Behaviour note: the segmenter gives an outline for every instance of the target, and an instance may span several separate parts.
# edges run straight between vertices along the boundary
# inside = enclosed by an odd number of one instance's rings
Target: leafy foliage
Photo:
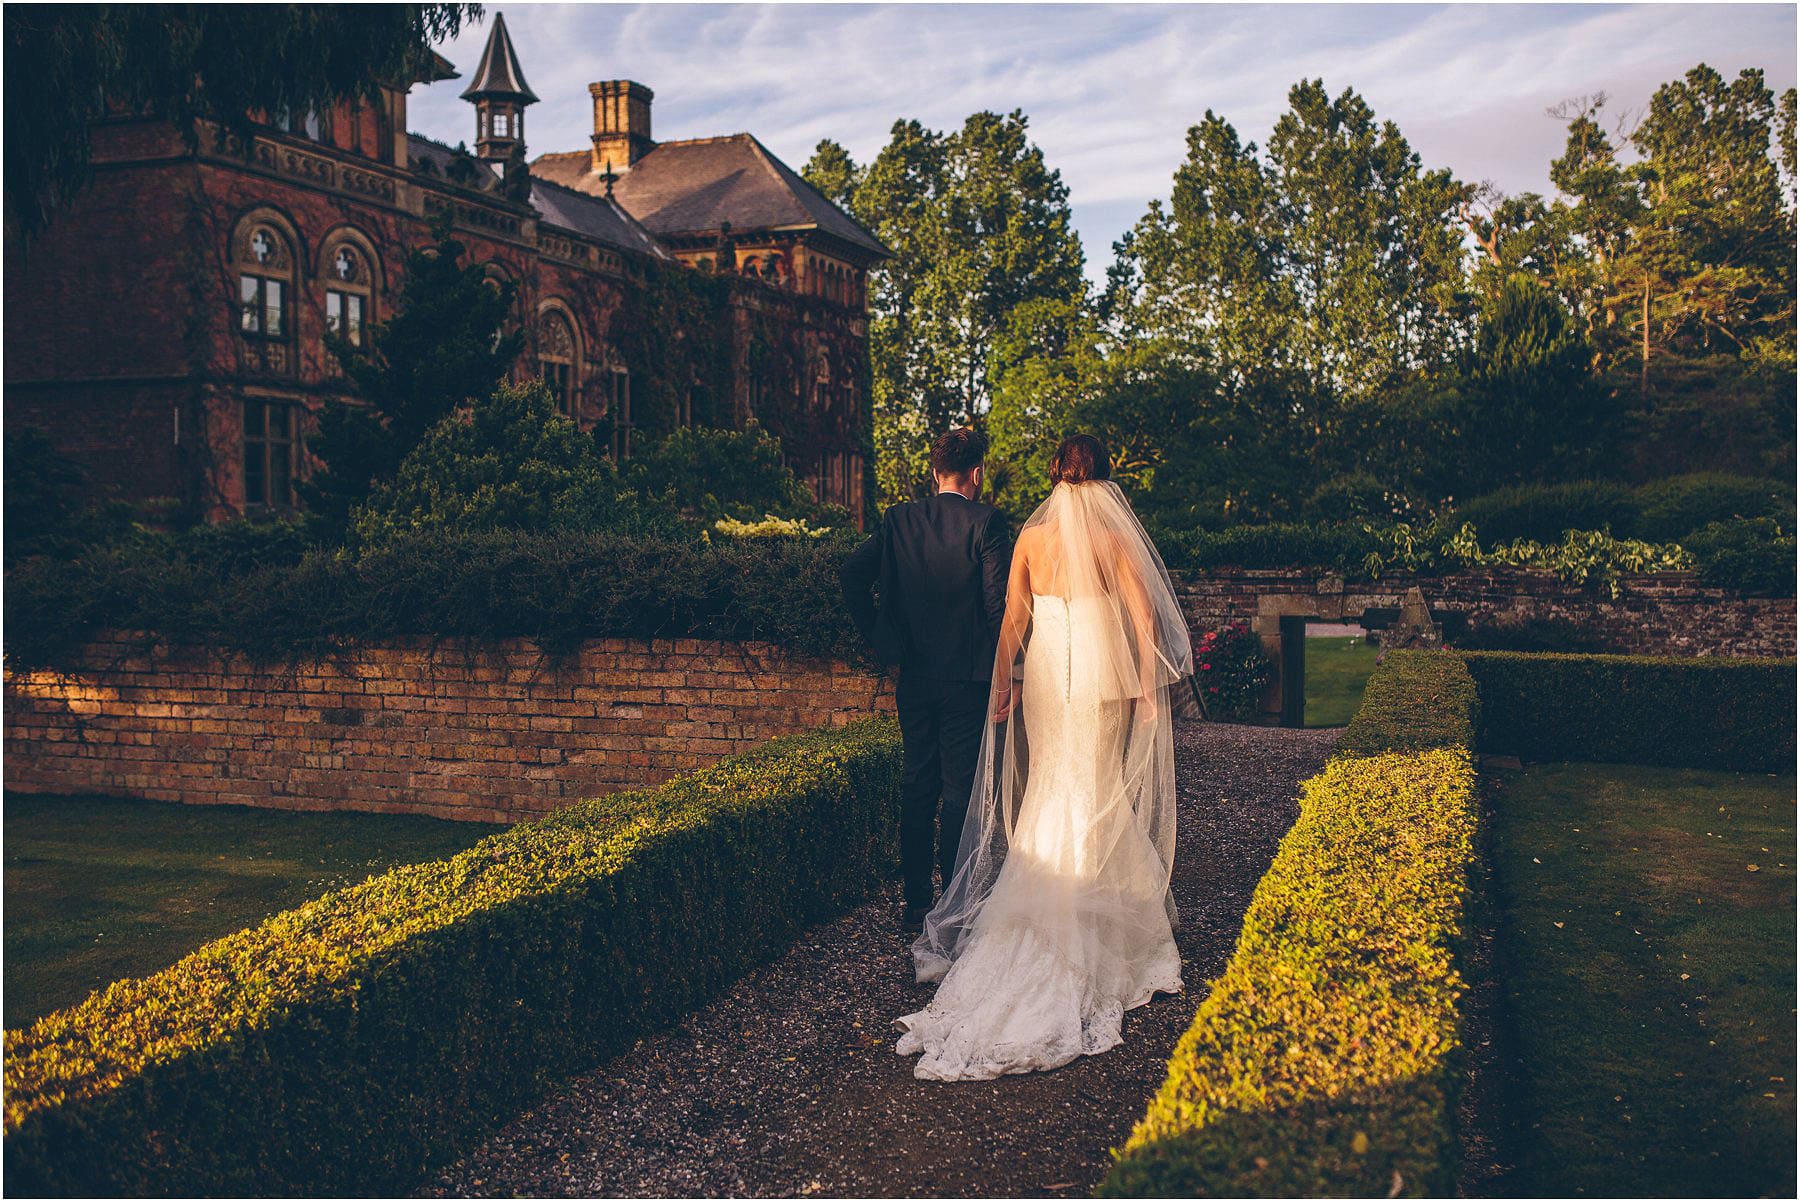
[[[1015,336],[1020,313],[1038,303],[1078,308],[1086,298],[1081,241],[1073,229],[1067,187],[1029,138],[1025,114],[983,112],[971,114],[958,131],[930,131],[916,120],[895,122],[888,145],[868,164],[858,167],[837,143],[821,142],[805,174],[826,195],[845,198],[851,213],[878,235],[896,255],[874,275],[870,292],[870,326],[878,490],[885,504],[912,497],[927,480],[925,455],[932,436],[985,414],[1003,375],[1031,361],[1043,349]]]
[[[1247,720],[1255,715],[1262,690],[1271,679],[1273,666],[1263,649],[1259,637],[1252,633],[1247,622],[1237,621],[1202,634],[1194,648],[1196,680],[1205,697],[1208,713],[1215,720]]]
[[[296,485],[318,530],[325,535],[345,530],[353,508],[368,498],[373,487],[393,481],[403,462],[426,435],[458,407],[490,393],[509,372],[523,345],[523,330],[503,331],[514,300],[515,284],[492,279],[480,265],[462,263],[465,248],[440,221],[435,246],[416,248],[408,257],[394,317],[367,330],[366,346],[353,346],[334,336],[327,341],[363,403],[330,402],[320,411],[317,430],[308,436],[307,447],[323,467]]]
[[[710,523],[728,517],[741,521],[768,515],[786,518],[827,518],[827,510],[815,501],[809,488],[784,462],[781,443],[757,425],[743,431],[697,427],[677,429],[646,452],[627,461],[623,473],[625,481],[643,496],[658,499],[686,514]],[[850,516],[839,509],[829,516],[840,523],[850,523]]]
[[[893,721],[875,718],[850,727],[783,739],[661,786],[594,799],[490,837],[446,860],[395,868],[206,946],[155,976],[124,981],[5,1037],[5,1152],[13,1188],[36,1194],[396,1194],[529,1102],[555,1080],[628,1049],[636,1039],[680,1016],[786,945],[797,933],[854,905],[892,871],[900,744]]]
[[[1543,543],[1521,538],[1483,551],[1473,523],[1465,523],[1440,544],[1432,531],[1415,531],[1407,524],[1399,523],[1385,528],[1366,527],[1381,545],[1365,557],[1364,572],[1373,577],[1385,570],[1440,571],[1463,567],[1504,566],[1552,572],[1567,583],[1582,585],[1590,582],[1617,598],[1621,589],[1620,576],[1694,567],[1693,557],[1678,544],[1651,544],[1636,540],[1614,538],[1608,531],[1568,530],[1560,542]]]
[[[1687,536],[1685,541],[1695,560],[1701,581],[1707,585],[1775,596],[1794,596],[1796,583],[1796,542],[1790,526],[1786,531],[1772,518],[1747,518],[1709,523]]]
[[[407,532],[438,529],[472,532],[508,529],[539,532],[605,529],[679,539],[686,529],[667,506],[643,501],[620,483],[612,463],[576,425],[557,411],[553,397],[539,380],[522,386],[502,385],[489,396],[441,420],[402,462],[392,483],[378,484],[367,502],[351,512],[354,543],[373,545]]]
[[[848,536],[674,539],[607,531],[462,531],[441,527],[402,532],[360,549],[313,547],[292,558],[302,542],[271,538],[256,555],[218,559],[178,535],[154,535],[134,544],[99,546],[70,561],[33,557],[8,571],[7,663],[20,670],[64,664],[100,628],[148,632],[145,637],[209,641],[264,661],[304,658],[401,637],[458,638],[529,637],[550,657],[599,637],[688,637],[771,641],[797,651],[861,662],[863,647],[842,608],[836,570],[850,543]]]
[[[1681,541],[1707,524],[1741,518],[1772,518],[1794,530],[1795,502],[1791,481],[1746,477],[1723,473],[1698,473],[1664,478],[1638,488],[1635,498],[1640,511],[1633,531],[1638,537],[1663,541]]]
[[[1560,539],[1568,530],[1618,530],[1622,535],[1638,527],[1639,501],[1630,488],[1610,481],[1575,480],[1557,484],[1515,485],[1462,502],[1455,508],[1455,520],[1472,523],[1489,542],[1527,539],[1548,543]]]

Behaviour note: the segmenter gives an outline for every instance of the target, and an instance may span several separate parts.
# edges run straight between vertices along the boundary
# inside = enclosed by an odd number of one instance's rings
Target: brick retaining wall
[[[91,644],[71,675],[23,674],[6,678],[5,786],[22,792],[113,795],[297,809],[356,809],[488,821],[525,820],[583,798],[657,781],[774,737],[893,709],[893,683],[844,664],[793,657],[768,644],[612,639],[590,641],[563,669],[534,675],[535,648],[526,640],[496,640],[466,657],[460,645],[428,654],[426,642],[369,649],[348,658],[347,672],[330,663],[260,667],[206,648],[153,646],[115,636]]]
[[[33,674],[6,679],[5,785],[20,792],[93,793],[303,809],[360,809],[495,821],[529,818],[585,797],[657,781],[772,737],[893,708],[893,682],[845,664],[787,656],[772,645],[688,640],[593,640],[561,668],[534,675],[535,649],[527,640],[498,640],[467,651],[457,642],[428,655],[426,640],[370,649],[333,664],[263,667],[201,647],[172,647],[118,634],[91,644],[73,675]],[[1184,607],[1196,630],[1246,618],[1278,653],[1280,616],[1298,614],[1355,621],[1367,607],[1394,607],[1415,583],[1433,606],[1490,616],[1507,611],[1571,618],[1603,628],[1624,652],[1789,657],[1795,648],[1795,600],[1750,598],[1695,585],[1691,572],[1632,577],[1617,600],[1564,585],[1548,574],[1505,571],[1434,578],[1395,576],[1357,585],[1315,570],[1280,569],[1189,573],[1179,583]],[[1264,704],[1279,709],[1278,677]]]

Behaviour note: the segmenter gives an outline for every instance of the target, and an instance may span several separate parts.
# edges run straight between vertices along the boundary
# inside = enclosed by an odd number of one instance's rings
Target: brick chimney
[[[621,173],[655,147],[651,137],[651,115],[652,89],[627,79],[592,83],[589,87],[594,106],[594,122],[592,168],[596,174]]]

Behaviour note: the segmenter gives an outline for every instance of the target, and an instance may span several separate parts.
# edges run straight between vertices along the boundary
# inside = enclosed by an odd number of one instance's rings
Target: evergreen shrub
[[[1340,753],[1303,786],[1299,816],[1254,892],[1234,954],[1170,1058],[1168,1077],[1098,1191],[1101,1196],[1349,1196],[1448,1195],[1455,1186],[1455,1108],[1462,1071],[1461,1002],[1466,988],[1456,963],[1465,930],[1478,812],[1468,739],[1474,727],[1474,686],[1458,658],[1443,652],[1394,651],[1384,657]]]

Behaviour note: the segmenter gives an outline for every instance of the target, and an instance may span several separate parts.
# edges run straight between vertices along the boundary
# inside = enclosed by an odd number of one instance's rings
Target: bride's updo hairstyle
[[[1104,444],[1092,435],[1076,434],[1064,439],[1055,451],[1050,464],[1050,477],[1052,485],[1064,483],[1079,484],[1094,480],[1110,479],[1110,461]]]

